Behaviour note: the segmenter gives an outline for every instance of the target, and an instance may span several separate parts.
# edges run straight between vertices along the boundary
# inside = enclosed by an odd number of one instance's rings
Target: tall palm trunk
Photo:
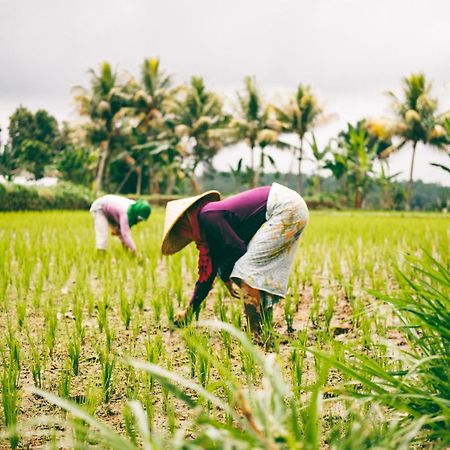
[[[132,166],[129,170],[116,190],[116,193],[120,193],[123,187],[128,180],[134,170],[134,166]]]
[[[96,194],[102,190],[103,184],[104,175],[106,166],[107,159],[109,155],[109,140],[101,142],[101,151],[100,160],[94,185],[94,193]]]
[[[252,143],[251,148],[251,163],[250,161],[251,167],[250,187],[251,188],[255,188],[256,186],[256,180],[255,161],[255,154],[254,156],[255,150],[255,145],[256,144]]]
[[[358,189],[355,185],[354,196],[353,208],[358,209],[359,198],[359,194]]]
[[[297,191],[301,193],[302,187],[302,170],[303,150],[303,136],[301,136],[300,139],[299,157],[298,160],[298,170],[297,187]]]
[[[148,181],[148,185],[149,193],[152,194],[158,194],[159,192],[159,184],[158,175],[156,170],[154,170],[153,165],[151,159],[149,162],[148,175],[149,179]]]
[[[253,187],[255,187],[258,185],[260,177],[260,175],[264,173],[264,148],[261,147],[260,162],[258,167],[256,168],[254,178],[255,178]]]
[[[413,174],[415,158],[417,142],[416,140],[413,145],[413,150],[411,162],[409,180],[408,184],[407,199],[407,205],[406,205],[408,210],[411,210],[412,205],[412,201],[413,181]]]
[[[136,191],[136,195],[141,195],[142,183],[142,166],[138,166],[136,169],[137,176]]]
[[[167,196],[173,194],[176,183],[176,178],[175,174],[171,171],[170,171],[167,177],[167,183],[165,192]]]
[[[200,194],[200,186],[197,178],[194,171],[191,174],[190,181],[191,179],[191,186],[193,194],[196,195]]]
[[[344,181],[343,192],[344,190],[344,201],[347,207],[348,206],[349,208],[350,204],[350,190],[348,178],[349,177],[345,176]]]

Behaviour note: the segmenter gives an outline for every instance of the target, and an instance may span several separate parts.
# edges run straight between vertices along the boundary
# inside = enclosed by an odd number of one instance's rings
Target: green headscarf
[[[138,200],[129,206],[127,210],[127,214],[130,228],[141,220],[147,220],[151,213],[151,207],[147,201],[142,200]]]

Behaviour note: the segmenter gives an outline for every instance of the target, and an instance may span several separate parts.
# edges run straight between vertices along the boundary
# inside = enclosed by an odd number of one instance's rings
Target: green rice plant
[[[296,341],[292,342],[293,348],[292,348],[290,357],[291,361],[291,368],[292,388],[293,392],[297,399],[299,399],[301,394],[305,360],[307,344],[307,329],[305,328],[299,332],[298,337]]]
[[[293,326],[294,318],[294,313],[295,311],[292,304],[292,298],[290,292],[286,297],[284,303],[284,318],[286,323],[287,329],[287,331],[290,335],[294,330]]]
[[[225,360],[229,360],[232,356],[232,348],[233,350],[231,337],[228,333],[224,332],[220,332],[221,336],[222,343],[226,352],[226,356]],[[219,317],[221,322],[229,322],[227,314],[227,310],[224,305],[222,301],[220,301],[219,313]]]
[[[261,331],[262,343],[266,350],[271,350],[278,353],[279,349],[280,338],[278,334],[275,330],[273,326],[273,308],[261,308]]]
[[[112,346],[113,343],[116,335],[116,330],[112,330],[107,321],[105,324],[105,333],[106,337],[105,342],[105,348],[107,352],[111,352]]]
[[[125,327],[128,331],[130,323],[132,315],[131,305],[124,291],[123,286],[120,286],[120,292],[119,296],[120,300],[120,308],[121,316]]]
[[[101,378],[103,393],[103,399],[105,403],[109,402],[113,389],[112,377],[114,368],[116,363],[116,359],[114,355],[106,348],[102,350],[99,350],[98,355],[101,371]]]
[[[137,283],[134,289],[133,300],[133,304],[137,307],[140,312],[143,312],[144,308],[144,293],[147,292],[147,278],[143,277],[142,285],[138,284]]]
[[[133,351],[139,343],[138,338],[139,334],[140,336],[142,325],[141,320],[141,316],[140,314],[136,314],[132,325],[131,334],[132,340],[131,338],[130,346],[130,350]]]
[[[126,395],[127,399],[131,400],[135,400],[139,397],[140,389],[140,381],[136,374],[135,370],[133,368],[129,368],[126,373],[126,378],[125,382],[126,388]]]
[[[3,349],[0,349],[2,354],[2,358],[5,366],[11,367],[11,374],[16,372],[16,379],[15,384],[18,385],[19,377],[21,368],[20,343],[17,338],[14,330],[11,323],[8,321],[8,331],[5,337],[8,350],[8,355],[3,355]]]
[[[332,320],[335,308],[335,297],[332,295],[328,295],[326,301],[326,307],[324,312],[324,316],[326,331],[329,332],[330,330],[331,320]]]
[[[161,292],[158,291],[152,298],[151,303],[154,319],[156,326],[160,326],[161,318],[161,313],[163,305],[163,301],[162,297]]]
[[[86,305],[87,303],[87,308],[89,316],[93,316],[95,309],[95,298],[91,288],[87,285],[85,285],[84,288],[84,300]]]
[[[371,349],[373,346],[374,331],[373,320],[372,316],[369,310],[366,309],[364,313],[362,314],[359,326],[362,337],[362,345],[367,349]]]
[[[48,301],[44,311],[45,325],[45,340],[50,356],[52,356],[56,341],[56,334],[58,322],[57,317],[57,313],[56,308],[54,308],[52,304]]]
[[[70,360],[73,373],[74,376],[77,376],[79,373],[79,367],[81,352],[81,339],[78,334],[70,334],[68,337],[67,351],[69,355]]]
[[[107,295],[105,291],[105,294],[102,300],[98,301],[97,306],[96,304],[97,314],[97,319],[99,331],[101,334],[106,327],[107,329],[108,309],[109,307],[106,295]]]
[[[175,309],[174,302],[170,295],[171,294],[166,294],[163,298],[164,309],[165,309],[167,319],[169,323],[173,323],[174,321]],[[177,297],[179,306],[183,303],[183,299],[182,296],[178,297]]]
[[[18,448],[19,442],[19,436],[17,430],[17,425],[20,403],[19,392],[17,384],[18,375],[16,367],[9,365],[8,367],[4,367],[1,380],[3,415],[5,428],[8,430],[8,438],[12,450]]]
[[[155,364],[159,362],[160,358],[164,360],[165,354],[164,346],[163,344],[161,335],[159,333],[153,336],[149,334],[145,342],[146,356],[148,362]],[[148,384],[149,392],[152,393],[154,388],[154,379],[149,374]],[[152,423],[152,419],[150,422]]]
[[[210,358],[203,354],[198,354],[197,358],[198,364],[198,370],[197,372],[198,376],[198,380],[202,386],[206,387],[208,385],[210,376]],[[203,333],[199,335],[200,344],[205,348],[211,348],[212,345],[209,340]]]
[[[83,306],[80,300],[77,295],[76,295],[73,302],[72,309],[74,315],[77,334],[80,340],[83,340],[85,336],[85,330],[83,322]]]
[[[296,288],[292,288],[291,290],[292,310],[290,311],[294,312],[298,311],[301,295],[300,283],[298,277],[298,276],[294,278],[295,280],[296,281],[291,284]]]
[[[163,409],[166,416],[169,433],[173,435],[176,429],[176,424],[175,407],[173,399],[170,394],[170,390],[166,389],[163,385],[162,389],[163,403]]]
[[[16,300],[16,308],[17,320],[19,328],[19,330],[21,330],[24,324],[26,313],[27,303],[26,298],[21,298]]]
[[[197,346],[196,347],[198,332],[192,327],[188,327],[183,334],[183,338],[186,345],[187,350],[190,369],[190,374],[191,378],[195,377],[197,370],[197,354],[196,350]]]
[[[61,370],[60,374],[58,390],[58,395],[62,398],[69,399],[70,397],[70,389],[72,380],[71,369],[69,365],[65,365]]]
[[[0,352],[2,363],[2,373],[1,384],[3,417],[5,426],[7,430],[9,442],[12,449],[18,448],[19,442],[19,436],[17,430],[17,425],[20,403],[19,387],[20,367],[20,348],[14,332],[12,328],[12,324],[8,322],[8,331],[6,338],[7,349],[0,345]]]
[[[312,295],[313,299],[313,303],[310,309],[310,319],[314,327],[320,327],[320,295],[319,297],[320,291],[320,286],[319,282],[313,282],[313,290]]]
[[[242,317],[243,303],[242,299],[238,302],[236,298],[231,304],[231,322],[236,328],[241,329],[242,327]]]
[[[92,445],[95,441],[95,437],[90,436],[88,424],[86,421],[79,417],[75,417],[70,420],[70,423],[73,429],[73,447],[77,449],[85,448],[90,444]],[[78,398],[76,403],[79,404],[86,413],[93,415],[101,397],[101,394],[95,385],[91,382],[89,382],[86,388],[85,395]]]
[[[34,385],[38,388],[42,388],[42,374],[43,370],[40,351],[37,343],[33,341],[27,329],[27,335],[29,344],[31,351],[31,365],[30,369],[33,379]]]
[[[153,404],[154,400],[154,389],[152,384],[154,379],[150,374],[145,374],[145,378],[143,396],[142,402],[143,404],[147,422],[149,427],[149,431],[152,432],[154,431],[153,426],[154,423],[155,409]]]
[[[43,289],[44,281],[44,271],[41,269],[38,273],[37,279],[33,287],[33,292],[32,303],[35,310],[38,310],[40,306],[41,302],[41,297]]]
[[[133,445],[138,446],[138,433],[136,429],[136,420],[133,414],[129,404],[125,404],[122,415],[124,420],[124,424],[125,432],[128,437]]]

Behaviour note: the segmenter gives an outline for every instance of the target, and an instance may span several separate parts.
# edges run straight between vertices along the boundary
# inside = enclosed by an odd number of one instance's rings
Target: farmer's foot
[[[248,301],[250,298],[244,298],[244,309],[248,325],[253,333],[261,333],[261,316],[260,311],[259,304],[257,305],[253,302]]]

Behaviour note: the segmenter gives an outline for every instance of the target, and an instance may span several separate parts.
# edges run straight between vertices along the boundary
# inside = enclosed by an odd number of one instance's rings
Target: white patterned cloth
[[[266,221],[259,229],[248,244],[247,251],[235,264],[230,278],[234,280],[242,280],[250,286],[261,291],[263,306],[267,308],[286,296],[288,282],[298,242],[301,234],[307,224],[309,216],[307,205],[298,193],[277,183],[272,183],[267,203]]]

